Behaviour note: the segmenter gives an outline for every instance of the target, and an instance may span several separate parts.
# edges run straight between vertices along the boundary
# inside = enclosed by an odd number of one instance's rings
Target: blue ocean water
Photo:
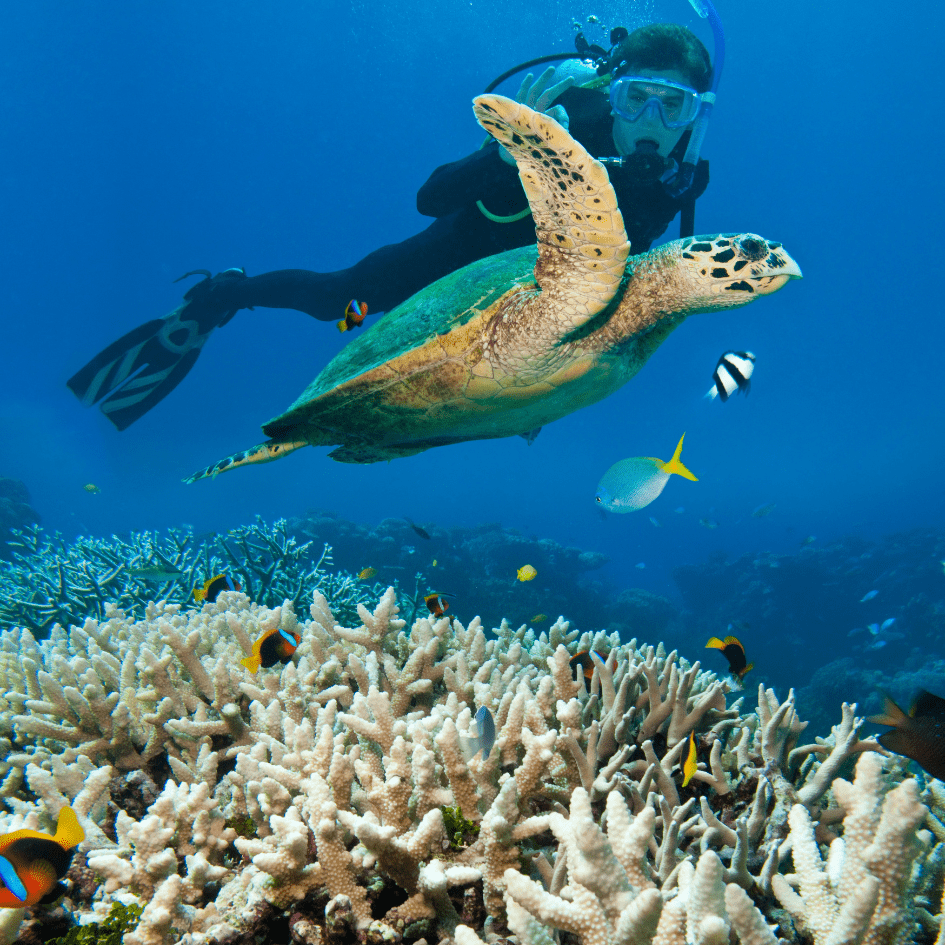
[[[911,528],[945,527],[942,382],[941,254],[934,243],[943,215],[938,35],[943,13],[931,4],[895,9],[880,3],[770,4],[717,0],[729,41],[726,67],[703,154],[711,160],[711,184],[697,207],[697,233],[749,230],[782,242],[804,269],[805,279],[747,309],[692,318],[672,335],[637,378],[613,397],[547,427],[530,447],[521,438],[461,444],[370,467],[337,464],[321,448],[189,486],[181,477],[260,439],[259,426],[288,405],[349,338],[294,311],[246,310],[213,336],[187,380],[145,418],[119,434],[97,410],[82,409],[64,382],[98,350],[136,325],[176,308],[184,286],[172,281],[190,269],[338,269],[429,224],[415,209],[415,193],[435,167],[476,149],[483,137],[469,100],[509,65],[546,52],[571,51],[576,19],[593,42],[605,41],[604,27],[673,20],[691,26],[711,48],[711,34],[684,0],[571,2],[432,0],[411,4],[282,2],[36,3],[4,6],[0,20],[0,194],[3,221],[3,385],[0,397],[0,473],[26,482],[45,527],[71,536],[190,524],[199,532],[324,508],[361,523],[398,515],[446,525],[489,521],[610,556],[600,575],[615,585],[676,595],[672,569],[720,554],[793,553],[808,534],[821,545],[851,534],[870,539]],[[592,502],[597,481],[614,461],[636,455],[668,456],[685,430],[684,460],[700,481],[674,480],[643,514],[601,517]],[[758,355],[752,393],[724,404],[703,400],[718,356],[731,347]],[[849,626],[826,627],[828,646],[813,661],[844,654]],[[782,640],[756,640],[776,660]],[[772,514],[756,519],[751,510],[772,502]]]

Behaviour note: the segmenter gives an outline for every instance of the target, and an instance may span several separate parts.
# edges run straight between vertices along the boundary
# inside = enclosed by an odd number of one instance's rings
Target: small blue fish
[[[880,627],[878,623],[871,623],[867,625],[867,630],[874,636],[878,635],[880,631]]]
[[[650,523],[655,527],[662,527],[661,522],[651,515],[649,518]]]
[[[874,598],[879,594],[878,590],[871,590],[864,595],[859,602],[865,602],[870,600]]]
[[[685,511],[685,507],[681,506],[680,506],[673,510],[677,514],[683,514]]]
[[[896,622],[896,618],[889,618],[883,622],[880,629],[884,631],[888,629]]]
[[[645,569],[646,565],[645,566],[645,562],[640,562],[635,565],[635,568],[640,569]]]
[[[484,760],[488,759],[496,738],[495,722],[489,707],[483,706],[477,711],[475,718],[478,733],[476,737],[461,736],[461,748],[467,761],[471,761],[482,751]]]
[[[667,463],[655,457],[634,457],[620,461],[609,468],[600,481],[595,496],[595,501],[604,508],[616,513],[627,513],[644,508],[660,495],[672,474],[676,474],[694,481],[699,481],[681,462],[680,457],[685,433],[679,441],[671,459]]]

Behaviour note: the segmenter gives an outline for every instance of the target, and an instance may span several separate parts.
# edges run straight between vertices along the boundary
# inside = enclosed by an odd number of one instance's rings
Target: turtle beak
[[[763,260],[751,266],[751,283],[757,294],[762,295],[772,294],[780,289],[790,280],[803,278],[802,272],[796,261],[783,249],[779,243],[768,243],[768,252]]]

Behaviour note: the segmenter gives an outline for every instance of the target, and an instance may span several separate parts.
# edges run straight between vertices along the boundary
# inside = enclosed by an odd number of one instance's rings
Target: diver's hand
[[[559,82],[555,82],[556,71],[554,67],[549,67],[536,80],[532,73],[528,73],[523,80],[516,96],[515,100],[539,112],[546,114],[560,124],[565,130],[569,130],[569,117],[563,105],[551,105],[560,95],[575,83],[575,77],[569,76]],[[503,161],[514,166],[516,161],[504,147],[499,147],[499,153]]]

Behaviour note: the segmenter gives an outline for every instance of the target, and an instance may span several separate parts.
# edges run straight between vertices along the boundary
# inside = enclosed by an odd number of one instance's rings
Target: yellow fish
[[[671,459],[667,463],[655,457],[634,457],[620,461],[609,468],[600,481],[595,496],[595,501],[611,512],[626,513],[644,508],[656,499],[662,492],[671,475],[675,474],[697,482],[697,478],[680,460],[685,433],[679,441]]]
[[[88,483],[83,486],[83,490],[91,494],[100,494],[101,490],[98,486],[92,483]]]
[[[690,733],[688,754],[683,767],[684,778],[682,784],[683,787],[687,787],[697,770],[697,756],[694,738],[694,731]]]
[[[536,577],[538,572],[533,566],[527,564],[517,570],[517,576],[518,580],[523,582],[532,580]]]
[[[531,619],[531,623],[534,624],[542,623],[548,619],[547,615],[543,613],[535,614]]]
[[[432,564],[433,567],[436,567],[438,563],[437,559],[433,559]]]
[[[377,572],[377,569],[373,567],[367,567],[361,571],[358,575],[358,580],[368,580],[376,576]]]

